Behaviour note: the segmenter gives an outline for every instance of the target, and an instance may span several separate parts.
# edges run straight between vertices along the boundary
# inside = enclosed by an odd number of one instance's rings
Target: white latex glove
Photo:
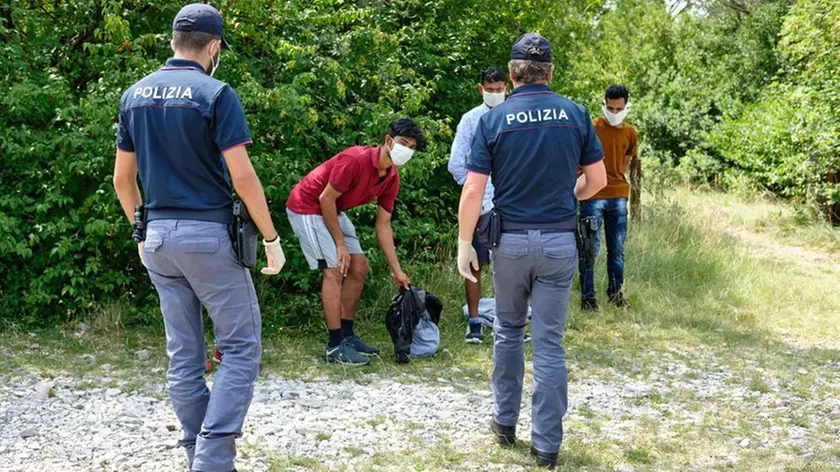
[[[470,241],[464,241],[459,238],[458,247],[457,263],[459,273],[466,279],[474,283],[477,282],[476,278],[472,275],[471,267],[475,270],[479,270],[479,265],[476,252]]]
[[[284,253],[280,244],[280,239],[278,236],[273,242],[266,242],[263,238],[263,243],[265,247],[265,251],[267,258],[268,266],[261,269],[261,273],[267,275],[276,275],[281,271],[286,261]]]

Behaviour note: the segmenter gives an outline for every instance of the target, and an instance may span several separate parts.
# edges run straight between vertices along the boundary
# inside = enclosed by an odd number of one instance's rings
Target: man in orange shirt
[[[622,289],[624,269],[624,245],[627,229],[628,216],[627,201],[630,194],[630,185],[626,179],[625,174],[633,161],[637,160],[637,149],[638,141],[636,127],[623,121],[630,110],[629,93],[625,85],[611,85],[607,88],[602,106],[604,116],[594,119],[595,129],[604,151],[604,162],[607,172],[607,185],[591,198],[580,202],[580,218],[591,216],[596,218],[598,229],[595,236],[595,249],[597,254],[600,246],[600,229],[603,223],[607,248],[608,292],[609,302],[618,307],[630,307]],[[584,311],[593,311],[599,309],[595,296],[594,269],[587,268],[582,259],[579,266],[582,301],[581,306]]]

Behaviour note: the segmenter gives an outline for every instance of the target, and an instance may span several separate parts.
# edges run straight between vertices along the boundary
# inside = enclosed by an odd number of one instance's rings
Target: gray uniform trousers
[[[493,274],[496,293],[497,313],[495,322],[494,367],[492,375],[495,420],[502,425],[513,426],[517,423],[521,404],[524,369],[524,333],[529,300],[532,306],[533,389],[532,400],[532,444],[539,451],[549,453],[558,452],[563,436],[562,419],[567,409],[567,374],[564,350],[562,346],[573,276],[577,261],[577,249],[574,233],[531,230],[519,233],[503,233],[499,247],[493,250]]]
[[[244,419],[250,404],[261,358],[261,324],[260,311],[249,271],[239,264],[234,252],[226,224],[186,220],[156,220],[148,223],[143,257],[151,279],[159,295],[165,326],[169,359],[168,390],[177,416],[183,428],[181,444],[185,448],[192,469],[199,471],[233,471],[236,453],[235,439],[240,437]],[[223,354],[223,361],[216,375],[212,393],[207,387],[205,380],[206,347],[201,305],[205,306],[212,320],[217,346]]]

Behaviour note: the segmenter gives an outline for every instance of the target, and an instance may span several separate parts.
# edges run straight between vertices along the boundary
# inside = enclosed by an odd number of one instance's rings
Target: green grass
[[[576,406],[567,422],[567,439],[563,446],[559,470],[612,470],[622,464],[633,464],[637,470],[835,470],[840,467],[840,450],[836,445],[836,430],[822,423],[836,414],[829,401],[840,395],[836,372],[840,362],[840,276],[838,230],[813,221],[785,205],[766,200],[745,200],[728,195],[693,193],[681,189],[655,197],[646,194],[643,221],[631,223],[626,250],[626,289],[633,307],[629,310],[612,309],[602,295],[607,282],[603,254],[595,270],[602,310],[595,314],[579,312],[575,287],[567,325],[566,344],[572,393],[583,381],[663,383],[672,388],[627,399],[627,406],[662,411],[662,417],[642,417],[630,410],[611,418],[585,405]],[[368,341],[384,350],[367,368],[328,366],[322,361],[324,333],[286,326],[264,340],[263,374],[306,380],[322,377],[368,383],[385,378],[404,383],[420,382],[468,391],[489,389],[491,344],[475,346],[464,344],[463,285],[451,257],[437,266],[405,264],[411,279],[436,294],[446,306],[442,321],[442,349],[437,356],[397,366],[393,361],[391,344],[382,322],[395,288],[387,278],[370,279],[359,312],[358,332]],[[139,387],[145,383],[162,384],[166,359],[161,327],[124,328],[119,307],[109,307],[89,319],[90,331],[82,335],[72,326],[32,333],[10,331],[0,334],[3,356],[0,375],[24,368],[52,375],[71,373],[92,389],[103,375]],[[420,440],[400,454],[367,454],[362,448],[346,447],[355,470],[456,470],[477,457],[489,464],[533,466],[526,442],[509,451],[488,444],[469,451],[456,450],[449,439],[459,432],[446,428],[431,445]],[[253,451],[266,457],[273,470],[328,470],[323,464],[277,451]],[[805,428],[810,435],[802,441],[786,443],[792,427]],[[698,390],[710,373],[720,376],[711,394]],[[147,348],[153,353],[149,362],[139,362],[133,352]],[[373,428],[388,419],[379,415],[367,421]],[[626,432],[613,436],[623,421],[632,427]],[[76,357],[87,353],[97,356],[94,363]],[[417,430],[419,425],[401,425],[406,432]],[[741,448],[739,438],[750,438],[749,445]],[[772,447],[761,447],[761,440],[772,440]],[[41,350],[27,348],[37,342]]]

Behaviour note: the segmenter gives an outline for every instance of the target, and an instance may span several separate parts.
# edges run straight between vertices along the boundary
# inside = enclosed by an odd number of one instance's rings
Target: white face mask
[[[216,55],[214,55],[211,59],[211,69],[210,76],[212,77],[218,69],[220,65],[220,58],[221,48],[220,46],[219,50]]]
[[[397,166],[402,166],[406,164],[413,156],[414,150],[409,148],[394,141],[393,140],[394,145],[390,150],[390,156],[393,163]]]
[[[483,94],[484,103],[490,108],[497,106],[502,103],[505,99],[505,93],[503,92],[495,93],[484,91]]]
[[[630,110],[630,103],[628,102],[625,107],[622,111],[617,113],[613,113],[607,110],[605,103],[602,103],[602,108],[604,116],[611,125],[615,127],[620,125],[625,119]]]

